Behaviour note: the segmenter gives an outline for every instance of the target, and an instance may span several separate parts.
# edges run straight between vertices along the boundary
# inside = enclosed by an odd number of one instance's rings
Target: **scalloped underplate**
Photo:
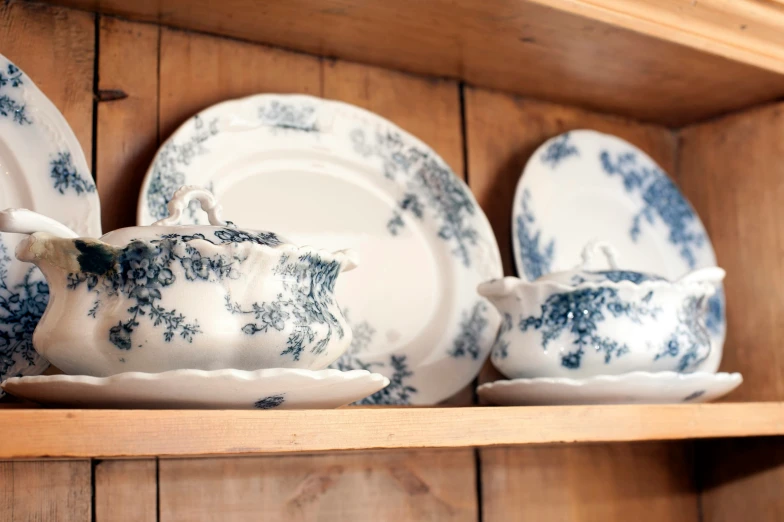
[[[8,393],[24,399],[52,406],[75,408],[184,409],[324,409],[340,407],[378,392],[390,383],[381,375],[362,370],[344,372],[337,370],[268,369],[249,372],[229,369],[212,371],[190,370],[178,370],[153,374],[137,372],[127,372],[104,378],[62,375],[21,377],[8,379],[1,385]]]
[[[0,55],[0,169],[2,173],[0,184],[0,208],[26,208],[48,216],[62,223],[83,236],[99,237],[101,233],[99,200],[90,170],[78,140],[63,116],[54,105],[35,85],[31,79],[6,58]],[[39,270],[30,264],[17,261],[14,256],[16,246],[24,235],[0,233],[0,380],[8,376],[35,375],[44,371],[50,364],[32,348],[32,333],[47,305],[49,294],[48,286]]]
[[[479,386],[477,392],[481,398],[492,404],[507,406],[538,405],[642,404],[700,403],[712,401],[731,392],[743,382],[741,374],[696,372],[689,374],[681,374],[674,372],[632,372],[627,374],[612,376],[606,375],[583,379],[549,378],[501,380]]]
[[[297,244],[330,250],[350,248],[359,252],[360,267],[337,278],[336,297],[352,326],[354,341],[346,354],[332,366],[341,369],[365,368],[386,375],[393,383],[381,393],[363,402],[388,404],[434,404],[452,395],[476,377],[491,347],[499,321],[496,310],[475,291],[479,282],[502,276],[499,248],[487,219],[464,182],[426,144],[377,115],[348,104],[306,96],[265,94],[229,101],[207,108],[183,124],[159,150],[144,182],[138,208],[138,223],[145,226],[167,215],[166,203],[181,184],[201,185],[213,191],[223,206],[224,216],[241,227],[275,231]],[[194,206],[186,217],[193,222],[205,223],[205,214]]]
[[[644,152],[620,138],[590,130],[575,130],[550,139],[537,149],[527,163],[516,189],[512,212],[513,249],[516,267],[522,278],[532,281],[546,274],[574,268],[579,262],[584,245],[593,240],[607,241],[619,253],[619,268],[660,275],[672,281],[697,268],[716,266],[716,259],[710,239],[698,215],[668,175]],[[708,328],[714,348],[699,370],[713,372],[718,369],[726,332],[723,286],[709,302]]]

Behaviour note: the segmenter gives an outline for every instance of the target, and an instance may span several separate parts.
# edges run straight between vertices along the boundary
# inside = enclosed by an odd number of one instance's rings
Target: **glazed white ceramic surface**
[[[63,116],[27,75],[6,58],[0,55],[0,167],[2,174],[0,185],[0,208],[21,207],[37,211],[84,235],[96,237],[101,234],[99,199],[87,162],[77,139]],[[0,379],[11,376],[40,374],[50,364],[33,349],[32,340],[33,331],[48,302],[49,291],[42,275],[33,265],[17,261],[13,256],[16,246],[24,237],[16,234],[0,234]]]
[[[492,306],[475,292],[479,282],[502,275],[499,249],[488,221],[464,182],[424,143],[375,114],[347,104],[305,96],[261,95],[222,103],[202,111],[179,128],[161,148],[149,170],[140,196],[138,222],[147,225],[166,215],[166,203],[176,187],[184,183],[204,186],[212,190],[224,205],[226,219],[245,225],[279,232],[294,242],[329,250],[348,248],[359,251],[360,267],[340,277],[335,293],[352,327],[355,338],[347,353],[333,365],[341,369],[366,368],[386,375],[393,381],[379,402],[393,404],[432,404],[448,397],[470,382],[482,366],[497,330],[498,316]],[[189,217],[194,221],[205,222],[205,216],[195,207]]]
[[[690,204],[667,175],[648,155],[621,138],[589,130],[575,130],[546,141],[528,161],[516,189],[512,220],[514,257],[519,275],[532,282],[546,273],[570,269],[586,242],[593,240],[608,241],[619,251],[623,269],[656,274],[673,281],[693,269],[716,266],[716,258],[709,238],[702,223]],[[709,304],[708,328],[714,344],[710,357],[702,366],[701,371],[717,371],[720,362],[726,330],[723,289],[721,285]]]
[[[707,303],[724,277],[724,271],[717,267],[699,269],[674,282],[639,272],[619,270],[612,246],[602,243],[590,243],[583,253],[583,263],[574,270],[549,274],[531,282],[512,277],[483,283],[478,290],[493,303],[502,315],[502,324],[491,355],[492,363],[508,378],[527,378],[550,377],[583,378],[600,375],[615,375],[638,371],[660,372],[671,371],[685,373],[697,371],[710,357],[712,343],[706,327]],[[597,251],[606,254],[609,270],[592,271],[588,269]]]
[[[629,374],[610,376],[598,376],[585,379],[551,378],[501,380],[479,386],[477,392],[481,398],[492,404],[506,406],[545,405],[637,404],[668,404],[709,402],[728,394],[744,381],[739,373],[716,373],[698,372],[690,374],[671,372],[634,372]]]
[[[182,187],[168,205],[174,215],[148,227],[133,227],[108,233],[101,239],[56,237],[46,232],[35,232],[18,245],[17,258],[37,264],[47,278],[52,298],[32,338],[37,351],[68,374],[102,377],[130,371],[153,373],[186,368],[199,370],[283,368],[323,369],[343,354],[351,342],[351,331],[334,296],[334,286],[340,272],[357,266],[351,252],[328,252],[286,243],[275,233],[241,229],[221,221],[219,207],[212,194],[199,187]],[[194,199],[210,212],[210,226],[177,226],[183,209]],[[29,213],[16,219],[11,230],[29,230],[42,219]],[[0,227],[9,222],[6,212],[0,212]],[[36,220],[24,228],[25,219]]]
[[[47,405],[74,408],[189,409],[313,409],[336,408],[362,399],[377,393],[390,382],[384,376],[363,370],[344,372],[336,370],[269,369],[253,371],[227,370],[214,371],[180,370],[153,374],[137,372],[124,373],[105,378],[66,375],[34,376],[9,379],[1,384],[5,391],[18,397]]]

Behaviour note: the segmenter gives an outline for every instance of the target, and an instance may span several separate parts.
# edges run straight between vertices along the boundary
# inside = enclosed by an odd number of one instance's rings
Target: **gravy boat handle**
[[[44,215],[25,209],[7,209],[0,212],[0,232],[25,234],[29,235],[38,232],[45,232],[57,237],[71,239],[80,237],[77,233],[61,223]]]

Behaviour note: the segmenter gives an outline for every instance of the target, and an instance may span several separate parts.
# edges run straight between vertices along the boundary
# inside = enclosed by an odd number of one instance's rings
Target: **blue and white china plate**
[[[259,95],[213,105],[187,121],[164,143],[147,173],[138,206],[138,225],[148,225],[167,215],[166,203],[180,184],[200,185],[211,190],[223,204],[225,218],[253,229],[274,230],[297,244],[332,250],[349,248],[359,252],[359,267],[339,278],[335,294],[352,326],[354,341],[346,354],[331,367],[342,369],[366,369],[386,375],[393,383],[364,403],[399,404],[434,404],[452,395],[476,377],[492,345],[499,319],[493,307],[476,293],[478,283],[502,275],[499,249],[488,221],[467,186],[429,146],[374,113],[346,104],[302,95]],[[206,215],[197,206],[190,209],[190,223],[206,223]]]
[[[26,208],[47,215],[85,236],[97,237],[101,234],[99,199],[87,162],[77,139],[64,117],[27,75],[0,54],[0,165],[3,174],[0,186],[0,208]],[[32,334],[48,302],[49,291],[42,274],[33,265],[17,261],[14,256],[15,247],[24,236],[0,233],[0,380],[13,376],[41,374],[49,365],[32,347]]]
[[[552,138],[539,147],[527,163],[516,189],[512,217],[513,249],[517,270],[522,278],[532,281],[546,274],[573,268],[584,246],[591,240],[605,241],[613,245],[619,254],[619,266],[623,269],[656,274],[673,281],[694,269],[717,265],[714,250],[700,218],[669,176],[645,153],[621,138],[589,130],[576,130]],[[715,372],[719,366],[726,330],[723,286],[710,301],[707,325],[711,335],[713,348],[701,371]]]
[[[127,372],[104,378],[85,376],[53,375],[12,378],[2,383],[3,389],[14,396],[47,405],[74,408],[188,409],[259,409],[263,410],[324,409],[340,407],[378,392],[389,384],[389,380],[381,375],[362,370],[342,372],[338,370],[268,369],[253,371],[226,369],[213,371],[191,370],[177,370],[159,373]]]
[[[605,375],[582,379],[558,378],[544,378],[501,380],[481,385],[477,389],[478,395],[488,403],[504,406],[548,405],[645,404],[670,404],[710,402],[728,394],[743,382],[741,374],[699,372],[684,374],[673,372],[632,372],[620,375]]]

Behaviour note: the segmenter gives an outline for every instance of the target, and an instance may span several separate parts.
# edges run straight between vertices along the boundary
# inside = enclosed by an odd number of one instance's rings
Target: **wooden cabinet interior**
[[[784,77],[776,72],[615,27],[596,20],[577,27],[574,14],[554,11],[542,2],[518,2],[533,22],[534,36],[515,34],[516,59],[500,64],[481,43],[458,64],[448,48],[457,44],[420,31],[404,47],[399,39],[361,33],[354,37],[379,40],[377,47],[353,49],[335,34],[351,34],[351,20],[341,25],[324,12],[318,34],[324,40],[305,49],[417,72],[428,71],[527,95],[519,97],[451,80],[410,75],[402,72],[64,8],[12,1],[0,6],[0,51],[21,66],[65,115],[94,166],[106,230],[133,224],[140,182],[157,146],[189,115],[217,101],[258,92],[302,92],[343,100],[378,112],[429,143],[468,182],[494,226],[508,274],[511,270],[509,217],[513,188],[525,161],[540,142],[567,129],[587,127],[617,134],[645,150],[674,176],[705,222],[721,265],[726,267],[729,332],[722,369],[743,372],[746,381],[730,400],[784,401],[784,356],[778,355],[784,308],[777,284],[784,272],[781,223],[784,217],[784,103],[740,110],[784,95]],[[493,522],[515,520],[664,520],[689,521],[772,520],[782,513],[782,438],[763,439],[450,450],[418,450],[288,457],[209,458],[176,460],[0,462],[0,520],[20,520],[38,517],[60,520],[161,520],[374,520],[427,519]],[[434,45],[443,59],[424,64],[415,46]],[[284,45],[301,35],[282,22],[275,36]],[[221,10],[214,22],[245,27],[241,8],[229,20]],[[585,45],[565,46],[564,27]],[[604,34],[590,46],[581,39],[593,31]],[[587,76],[579,88],[564,80],[572,75]],[[588,74],[591,68],[605,67],[609,75]],[[487,39],[511,38],[509,34],[485,33]],[[677,69],[668,65],[675,53],[682,61]],[[644,123],[608,112],[665,123]],[[711,115],[711,121],[673,128]],[[63,2],[91,8],[90,1]],[[625,81],[618,81],[626,71],[637,71]],[[410,30],[404,22],[389,31]],[[470,403],[469,389],[458,402]],[[604,114],[575,106],[600,108]]]

